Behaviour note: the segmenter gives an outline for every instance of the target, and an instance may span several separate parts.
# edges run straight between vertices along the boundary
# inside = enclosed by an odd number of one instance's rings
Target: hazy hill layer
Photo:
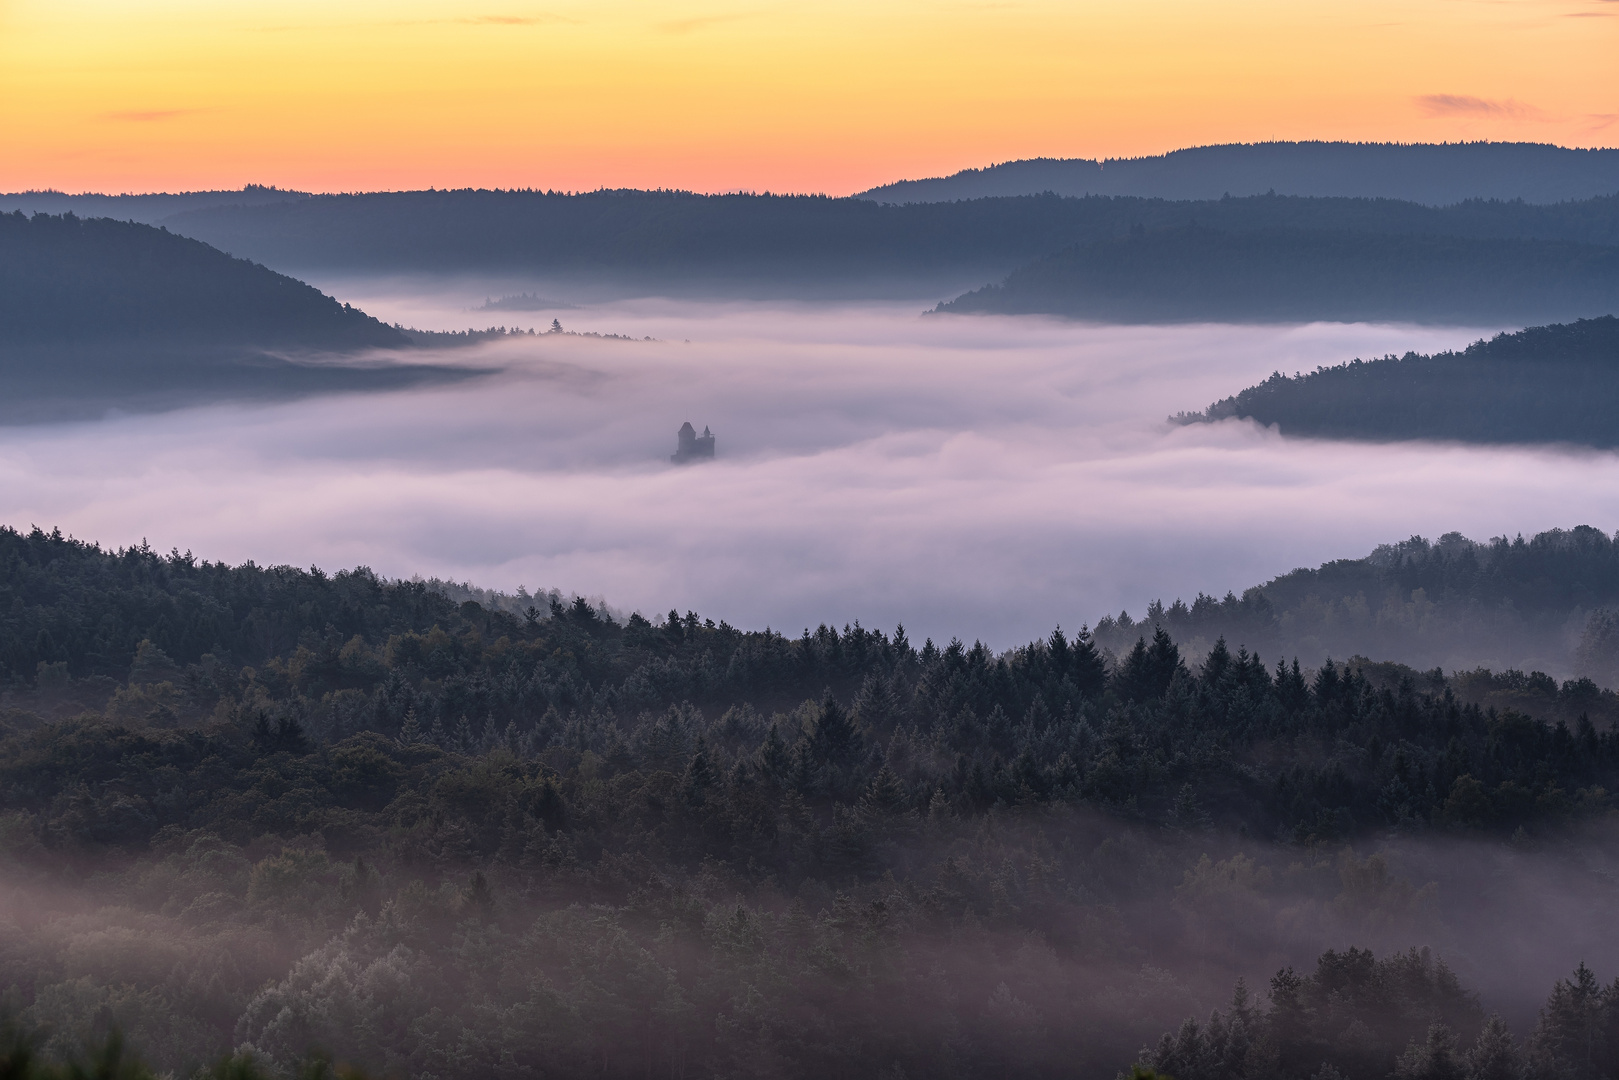
[[[0,194],[0,214],[20,211],[27,214],[43,213],[56,215],[70,213],[83,217],[106,217],[155,225],[176,213],[216,206],[248,206],[305,199],[307,194],[258,185],[248,185],[241,190],[135,194],[67,193],[49,190]]]
[[[1394,200],[1262,197],[1193,202],[1130,198],[1030,196],[945,204],[885,205],[859,199],[624,191],[571,195],[544,192],[467,190],[325,196],[253,207],[215,207],[166,218],[167,226],[243,257],[286,269],[361,272],[519,272],[615,283],[621,288],[692,289],[788,294],[828,288],[913,295],[960,288],[996,277],[1066,246],[1124,236],[1135,226],[1153,230],[1197,224],[1235,233],[1283,228],[1359,232],[1552,239],[1601,244],[1619,243],[1619,197],[1553,206],[1476,202],[1442,210]]]
[[[1619,319],[1609,316],[1563,325],[1540,326],[1478,342],[1461,351],[1359,360],[1290,377],[1277,372],[1267,380],[1210,406],[1207,410],[1177,417],[1187,423],[1242,417],[1277,426],[1287,435],[1387,440],[1423,438],[1492,443],[1521,442],[1571,442],[1603,447],[1619,446]]]
[[[1194,147],[1156,156],[1126,159],[1029,159],[963,171],[947,177],[896,182],[866,191],[861,197],[884,202],[937,202],[1049,192],[1067,196],[1120,195],[1196,200],[1274,192],[1290,195],[1394,198],[1432,205],[1447,205],[1469,199],[1495,199],[1547,204],[1619,192],[1619,149],[1588,150],[1527,143],[1402,144],[1322,142],[1273,142]]]
[[[1619,308],[1619,249],[1554,241],[1287,229],[1233,232],[1190,226],[1160,230],[1136,229],[1130,235],[1074,245],[1013,272],[1003,283],[984,287],[940,305],[937,310],[962,313],[1045,314],[1118,322],[1249,321],[1265,322],[1394,320],[1455,323],[1567,319],[1600,314]]]

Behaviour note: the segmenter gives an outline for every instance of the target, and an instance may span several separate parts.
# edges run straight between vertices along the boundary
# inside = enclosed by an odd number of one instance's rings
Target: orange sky
[[[880,183],[1025,156],[1132,156],[1211,142],[1306,138],[1417,141],[1515,139],[1585,146],[1619,145],[1619,0],[1244,0],[1220,4],[1172,0],[816,0],[606,0],[533,4],[520,0],[357,0],[0,0],[0,189],[143,191],[268,184],[315,190],[464,186],[663,187],[849,192]]]

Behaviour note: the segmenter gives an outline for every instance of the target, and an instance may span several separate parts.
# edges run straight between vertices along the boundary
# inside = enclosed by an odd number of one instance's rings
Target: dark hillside
[[[937,311],[960,313],[1046,314],[1119,322],[1255,321],[1259,322],[1388,320],[1468,324],[1574,318],[1605,314],[1619,307],[1619,249],[1554,241],[1287,229],[1227,233],[1199,225],[1157,230],[1138,228],[1131,235],[1075,245],[1016,270],[1002,283],[985,287],[938,306]]]
[[[203,243],[148,226],[105,219],[81,219],[71,215],[26,217],[19,212],[0,216],[0,348],[71,343],[154,341],[336,351],[404,345],[404,337],[396,330],[293,279],[218,251]]]
[[[1277,372],[1261,383],[1178,420],[1191,423],[1241,417],[1279,426],[1284,435],[1380,440],[1409,439],[1446,439],[1480,443],[1568,442],[1606,448],[1619,446],[1619,318],[1609,316],[1560,325],[1539,326],[1477,342],[1462,351],[1353,361],[1292,377]]]

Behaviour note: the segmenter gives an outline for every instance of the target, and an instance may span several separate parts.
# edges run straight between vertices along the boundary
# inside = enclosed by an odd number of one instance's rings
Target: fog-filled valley
[[[420,354],[501,373],[422,392],[329,396],[288,404],[239,404],[70,425],[0,429],[0,459],[15,521],[54,526],[110,544],[189,548],[217,559],[371,567],[390,576],[441,576],[501,589],[552,587],[605,597],[624,610],[716,610],[737,625],[795,630],[824,621],[908,626],[921,635],[979,637],[998,647],[1162,599],[1239,591],[1297,567],[1366,555],[1383,542],[1455,531],[1481,540],[1602,521],[1612,458],[1569,450],[1388,444],[1345,453],[1333,444],[1295,443],[1244,422],[1176,428],[1165,414],[1206,403],[1279,367],[1309,369],[1356,355],[1461,347],[1488,331],[1369,326],[1112,328],[1016,319],[920,319],[912,306],[825,307],[644,301],[556,313],[565,327],[654,341],[539,334]],[[469,282],[457,293],[350,281],[316,282],[383,320],[437,329],[468,323],[486,296],[558,290]],[[698,469],[669,469],[676,428],[686,419],[718,432],[720,459]]]

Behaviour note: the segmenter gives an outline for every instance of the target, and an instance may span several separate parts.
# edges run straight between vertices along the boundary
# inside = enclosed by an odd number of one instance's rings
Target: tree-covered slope
[[[1199,225],[1156,230],[1139,227],[1129,235],[1075,245],[1016,270],[1004,280],[939,305],[938,312],[1040,314],[1121,322],[1250,321],[1265,322],[1391,320],[1454,323],[1576,318],[1607,313],[1619,306],[1619,248],[1556,241],[1294,229],[1230,232]]]
[[[1189,601],[1154,602],[1139,621],[1124,613],[1103,618],[1094,628],[1097,644],[1119,653],[1127,650],[1144,630],[1162,625],[1195,656],[1207,651],[1220,637],[1270,655],[1282,649],[1311,663],[1356,656],[1399,661],[1418,669],[1495,669],[1472,680],[1469,699],[1521,706],[1535,698],[1534,712],[1572,717],[1581,711],[1598,709],[1591,697],[1594,686],[1560,699],[1559,680],[1570,693],[1576,676],[1619,688],[1619,543],[1600,530],[1584,526],[1523,537],[1473,541],[1454,533],[1431,542],[1420,537],[1380,547],[1366,557],[1334,560],[1319,567],[1298,569],[1223,599],[1201,594]]]
[[[1176,417],[1184,423],[1211,422],[1237,416],[1279,426],[1284,435],[1381,440],[1442,439],[1481,443],[1566,442],[1602,447],[1619,446],[1619,318],[1609,316],[1501,334],[1461,350],[1428,355],[1414,353],[1351,362],[1291,376],[1280,373],[1198,412]]]
[[[903,633],[822,627],[799,637],[737,629],[690,615],[615,623],[581,601],[517,615],[452,602],[418,584],[383,582],[364,569],[331,575],[288,568],[232,567],[138,549],[110,553],[54,534],[0,531],[0,672],[10,689],[13,724],[89,708],[140,725],[191,726],[230,714],[284,716],[321,741],[364,731],[466,751],[501,746],[527,756],[570,745],[613,760],[658,735],[667,709],[708,740],[721,777],[739,759],[803,794],[853,799],[873,784],[895,785],[891,797],[926,802],[936,789],[979,809],[1001,800],[1129,799],[1144,812],[1171,813],[1183,782],[1219,790],[1217,817],[1262,832],[1320,829],[1344,836],[1381,820],[1386,761],[1356,757],[1368,785],[1302,800],[1245,779],[1261,760],[1249,756],[1281,730],[1301,738],[1287,767],[1322,767],[1316,737],[1357,716],[1356,740],[1397,738],[1438,755],[1454,737],[1483,753],[1497,722],[1434,685],[1432,697],[1391,695],[1352,671],[1325,666],[1317,677],[1304,675],[1283,651],[1270,661],[1220,645],[1190,671],[1160,618],[1136,630],[1134,643],[1109,662],[1090,635],[1061,633],[998,656],[981,645],[914,646]],[[1545,723],[1524,728],[1525,758],[1510,767],[1487,755],[1469,765],[1452,755],[1405,812],[1436,816],[1457,774],[1529,769],[1554,745]],[[1587,770],[1558,782],[1584,784],[1607,768],[1607,735],[1555,768]],[[1121,722],[1134,731],[1128,751],[1102,733]],[[1501,820],[1519,822],[1539,811],[1500,805]],[[1607,700],[1593,687],[1583,690],[1599,718]]]
[[[1107,1076],[1238,977],[1304,964],[1347,940],[1385,952],[1433,940],[1469,979],[1530,1017],[1563,960],[1537,964],[1523,906],[1502,892],[1499,857],[1556,872],[1555,942],[1611,940],[1605,871],[1588,854],[1607,840],[1619,778],[1619,735],[1599,716],[1560,721],[1463,701],[1448,684],[1324,664],[1317,672],[1221,645],[1191,664],[1165,630],[1149,630],[1110,664],[1086,634],[1052,636],[1005,653],[851,626],[786,637],[681,614],[614,621],[581,600],[513,615],[370,574],[220,564],[6,529],[0,531],[0,852],[9,915],[0,924],[0,974],[21,1020],[50,1030],[47,1052],[67,1057],[115,1023],[174,1076],[233,1052],[278,1075],[320,1076],[317,1053],[413,1080],[506,1076]],[[1380,1080],[1432,1009],[1471,1039],[1483,1013],[1450,972],[1423,953],[1383,960],[1330,953],[1295,987],[1302,1011],[1247,1015],[1283,1056],[1250,1074],[1308,1080],[1330,1059],[1352,1080]],[[1340,1039],[1342,1010],[1364,1028]]]
[[[400,332],[296,280],[167,231],[127,221],[24,214],[0,215],[0,349],[74,343],[147,341],[336,351],[406,344]]]

